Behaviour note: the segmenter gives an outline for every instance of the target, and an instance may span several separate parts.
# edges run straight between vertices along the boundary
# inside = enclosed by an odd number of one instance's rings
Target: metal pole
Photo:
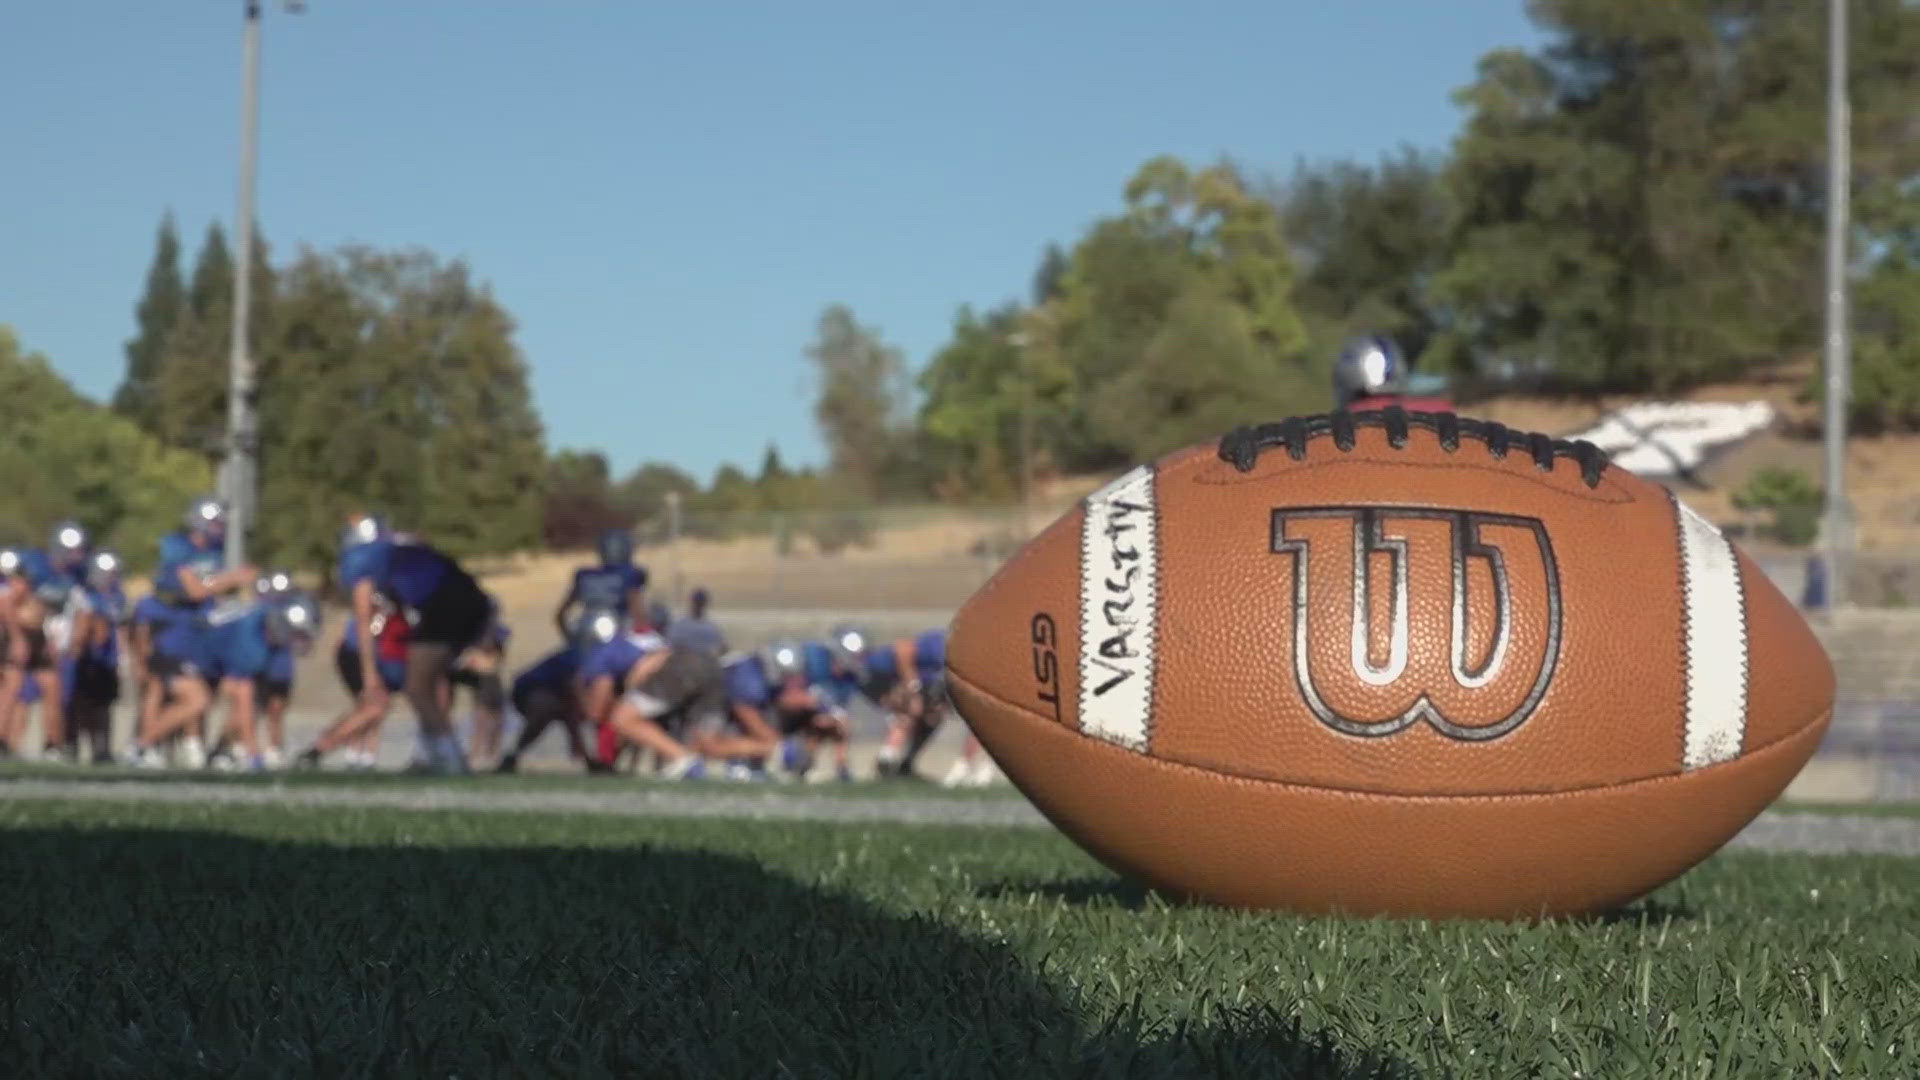
[[[227,450],[224,477],[229,513],[225,554],[229,569],[245,564],[248,532],[253,517],[255,459],[253,402],[254,370],[248,343],[251,289],[258,92],[260,0],[243,0],[245,17],[243,40],[243,85],[239,195],[236,228],[238,250],[233,296]]]
[[[1846,493],[1845,461],[1850,380],[1850,354],[1847,283],[1850,182],[1849,107],[1847,89],[1848,57],[1847,0],[1829,0],[1828,182],[1824,364],[1825,370],[1825,407],[1824,424],[1826,500],[1823,529],[1829,606],[1837,607],[1845,603],[1849,557],[1854,546],[1852,512]]]
[[[668,557],[670,572],[670,594],[677,603],[680,597],[682,581],[679,557],[679,541],[681,530],[681,497],[679,491],[670,491],[665,494],[668,511]]]

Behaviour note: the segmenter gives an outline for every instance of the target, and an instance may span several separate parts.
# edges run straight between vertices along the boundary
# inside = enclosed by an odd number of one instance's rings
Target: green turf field
[[[1530,927],[1298,919],[1171,905],[1117,881],[1049,829],[677,820],[526,814],[7,800],[0,791],[0,1057],[9,1075],[1051,1076],[1918,1076],[1920,1065],[1920,859],[1724,854],[1620,918]]]

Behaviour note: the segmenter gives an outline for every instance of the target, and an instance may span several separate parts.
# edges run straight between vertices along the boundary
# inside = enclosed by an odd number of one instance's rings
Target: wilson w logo
[[[1287,557],[1293,580],[1293,664],[1298,687],[1307,707],[1329,728],[1354,736],[1385,737],[1422,721],[1447,737],[1475,742],[1496,739],[1519,727],[1537,707],[1553,676],[1561,643],[1561,593],[1552,547],[1542,523],[1532,518],[1474,512],[1392,507],[1321,507],[1273,511],[1270,550]]]

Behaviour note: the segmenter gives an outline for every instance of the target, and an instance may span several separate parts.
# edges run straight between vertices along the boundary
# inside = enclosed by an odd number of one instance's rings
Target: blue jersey
[[[649,631],[625,634],[598,647],[588,654],[582,664],[580,674],[582,679],[590,683],[604,676],[611,676],[617,688],[625,689],[625,679],[629,670],[643,658],[667,646],[661,635]]]
[[[179,610],[168,605],[150,593],[134,605],[129,620],[134,627],[146,627],[148,634],[148,642],[150,646],[158,640],[172,620],[183,615]]]
[[[913,660],[917,672],[922,681],[928,681],[939,676],[944,669],[946,632],[943,628],[923,632],[914,639]]]
[[[825,643],[809,642],[802,646],[803,668],[807,684],[819,700],[830,706],[845,707],[858,690],[858,681],[854,674],[846,670],[835,661],[833,652]]]
[[[154,594],[163,602],[177,608],[204,611],[212,606],[212,598],[195,602],[188,597],[180,582],[181,571],[185,570],[205,580],[219,573],[224,562],[224,553],[219,547],[204,546],[188,533],[178,532],[163,537],[160,543],[160,564],[155,576]]]
[[[594,613],[612,613],[625,618],[628,614],[628,598],[630,591],[642,587],[643,579],[638,567],[631,564],[606,567],[579,568],[574,573],[571,593],[573,600],[586,611]]]
[[[209,628],[204,653],[209,669],[208,674],[218,678],[253,679],[265,674],[270,660],[271,646],[268,637],[269,608],[264,604],[252,603],[243,608],[236,608],[232,616]]]
[[[443,582],[458,568],[451,558],[427,545],[395,542],[389,538],[349,547],[342,555],[339,570],[339,580],[344,588],[351,590],[362,580],[371,580],[376,591],[388,596],[405,608],[418,609],[424,607]]]
[[[513,694],[517,696],[532,690],[541,689],[565,692],[581,669],[579,651],[569,647],[554,651],[518,675],[513,682]]]
[[[73,589],[79,586],[79,579],[70,568],[57,563],[44,549],[21,550],[19,573],[27,583],[29,590],[46,603],[55,607],[64,607]]]
[[[293,682],[296,665],[294,655],[291,649],[283,646],[270,646],[266,665],[263,673],[265,678],[274,682],[289,685]]]
[[[726,692],[730,702],[758,709],[767,707],[774,697],[773,690],[759,657],[753,654],[746,654],[725,665],[723,671]]]
[[[128,609],[125,595],[120,583],[116,582],[104,588],[88,588],[88,595],[93,612],[108,623],[107,631],[100,639],[89,642],[87,650],[89,656],[104,664],[117,665],[120,651],[118,627],[127,621]]]

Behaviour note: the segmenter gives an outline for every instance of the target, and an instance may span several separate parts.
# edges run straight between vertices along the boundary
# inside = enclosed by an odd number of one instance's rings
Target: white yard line
[[[0,782],[0,804],[15,800],[65,800],[217,805],[286,806],[588,814],[698,818],[1044,827],[1045,819],[1022,799],[805,795],[779,791],[727,791],[618,788],[616,780],[605,790],[479,790],[449,782],[392,788],[140,781],[98,782],[26,778]],[[1770,811],[1763,814],[1728,845],[1734,849],[1780,852],[1920,855],[1920,819],[1887,816]]]

